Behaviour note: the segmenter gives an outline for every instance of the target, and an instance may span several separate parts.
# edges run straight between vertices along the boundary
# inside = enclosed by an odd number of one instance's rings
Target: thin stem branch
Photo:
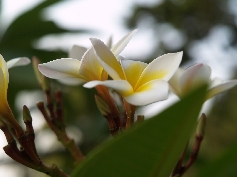
[[[109,107],[111,112],[111,116],[113,120],[114,119],[115,122],[117,127],[117,129],[118,131],[120,126],[121,128],[121,122],[118,109],[116,104],[114,100],[110,94],[108,88],[104,86],[97,86],[95,87],[99,95],[105,100]]]
[[[100,96],[106,101],[111,109],[111,111],[113,114],[114,115],[118,115],[119,113],[118,109],[114,101],[109,92],[108,88],[104,86],[97,86],[95,87]]]
[[[136,106],[130,104],[124,100],[124,108],[126,112],[126,129],[129,129],[134,122],[134,116],[136,108]]]
[[[183,167],[183,162],[186,151],[187,151],[188,143],[187,143],[184,150],[183,151],[181,156],[174,169],[170,176],[170,177],[174,177],[179,176],[180,171],[182,171]]]
[[[69,138],[66,133],[65,129],[59,129],[54,123],[48,114],[44,106],[44,104],[43,102],[39,102],[37,105],[38,109],[40,110],[44,117],[46,121],[57,137],[58,139],[70,153],[72,157],[73,157],[76,162],[81,161],[85,159],[84,155],[82,153],[75,143],[74,140]]]
[[[14,160],[28,167],[33,169],[37,169],[37,165],[33,162],[25,152],[21,151],[20,152],[18,148],[17,147],[15,140],[14,142],[12,142],[3,148],[6,154]]]
[[[185,164],[181,173],[179,174],[182,175],[190,168],[190,167],[194,162],[196,159],[198,155],[199,150],[201,145],[201,143],[203,139],[203,137],[201,136],[197,136],[196,134],[196,136],[195,139],[196,137],[195,143],[193,147],[192,151],[190,155],[190,157],[186,164]]]
[[[24,135],[24,131],[20,125],[15,118],[12,111],[10,107],[8,107],[10,106],[6,107],[4,114],[3,112],[2,114],[4,122],[13,129],[14,129],[14,131],[17,137],[23,136]]]
[[[206,115],[203,113],[200,118],[196,129],[195,142],[193,146],[192,151],[190,155],[188,160],[184,166],[183,163],[184,156],[187,150],[187,144],[179,160],[170,176],[171,177],[180,177],[189,169],[196,159],[198,155],[202,140],[203,140],[205,127],[206,123]]]

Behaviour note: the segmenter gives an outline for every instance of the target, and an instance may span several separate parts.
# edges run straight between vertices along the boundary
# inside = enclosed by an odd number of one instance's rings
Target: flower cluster
[[[143,62],[128,60],[118,54],[120,54],[137,30],[134,30],[125,36],[110,48],[107,46],[99,39],[91,38],[92,45],[93,46],[86,51],[82,47],[74,46],[68,55],[74,58],[60,59],[39,65],[39,69],[43,75],[51,78],[58,79],[65,83],[80,84],[84,83],[84,87],[90,88],[98,86],[105,86],[113,89],[119,93],[127,102],[133,105],[145,105],[150,103],[167,99],[169,87],[168,82],[178,68],[182,58],[182,52],[169,54],[164,55],[155,59],[149,64]],[[108,75],[113,79],[114,80],[108,80]],[[85,51],[83,55],[82,54]]]
[[[47,77],[55,79],[67,84],[84,84],[83,87],[90,88],[99,86],[103,86],[111,88],[120,94],[129,104],[139,106],[146,105],[155,102],[168,99],[169,89],[181,98],[181,97],[198,86],[204,83],[211,84],[207,94],[207,99],[217,94],[233,87],[237,84],[236,79],[222,84],[219,79],[210,80],[211,70],[209,66],[202,64],[197,64],[185,70],[179,68],[182,57],[182,52],[166,54],[155,59],[149,64],[143,62],[130,60],[124,58],[119,55],[126,46],[137,30],[134,30],[125,36],[113,46],[106,45],[100,40],[95,38],[91,38],[92,47],[88,49],[78,46],[73,46],[69,54],[70,58],[63,58],[39,65],[40,72]],[[108,74],[113,79],[108,81]]]

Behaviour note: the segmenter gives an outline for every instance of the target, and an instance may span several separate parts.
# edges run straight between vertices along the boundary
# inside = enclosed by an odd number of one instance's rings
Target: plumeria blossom
[[[108,75],[101,66],[98,60],[93,48],[86,49],[86,48],[78,46],[72,46],[74,47],[70,50],[69,57],[73,57],[71,58],[65,58],[54,60],[50,62],[42,64],[41,63],[38,67],[41,73],[47,77],[60,80],[62,82],[66,84],[76,85],[84,83],[93,80],[107,80],[108,76]],[[115,56],[119,57],[119,55],[123,50],[136,32],[138,30],[134,30],[128,34],[118,41],[111,49],[113,52]]]
[[[211,68],[207,65],[200,63],[202,64],[196,64],[186,69],[186,70],[179,68],[169,82],[170,84],[171,91],[181,98],[186,94],[201,85],[206,83],[209,84],[209,88],[207,92],[207,96],[206,99],[208,99],[219,93],[220,93],[232,88],[237,85],[237,80],[232,80],[222,83],[224,82],[220,79],[216,78],[212,80],[211,79]]]
[[[92,81],[85,84],[84,83],[84,87],[90,88],[94,87],[98,85],[103,85],[111,88],[115,90],[129,103],[133,105],[145,105],[154,102],[166,99],[168,96],[168,81],[172,76],[178,68],[182,58],[182,52],[166,54],[153,60],[150,64],[138,61],[126,60],[118,60],[111,50],[101,41],[99,39],[91,38],[91,41],[95,51],[98,56],[98,60],[104,69],[110,76],[114,80],[100,81]]]
[[[6,62],[1,54],[0,55],[0,99],[1,97],[0,106],[0,113],[1,115],[3,111],[4,113],[4,109],[8,106],[7,99],[7,92],[9,80],[9,76],[8,69],[13,68],[11,67],[26,65],[30,63],[30,61],[29,59],[24,57],[20,58],[16,58],[11,60],[7,62]]]
[[[26,65],[30,63],[30,60],[27,58],[26,57],[18,58],[13,59],[7,62],[4,59],[0,53],[0,115],[10,124],[14,124],[16,123],[14,118],[12,117],[12,113],[10,108],[8,104],[7,97],[7,92],[9,80],[9,76],[8,69],[9,69],[16,66],[21,66]]]

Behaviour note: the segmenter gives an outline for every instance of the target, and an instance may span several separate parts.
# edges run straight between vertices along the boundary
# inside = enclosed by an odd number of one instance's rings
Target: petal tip
[[[182,58],[183,54],[183,51],[181,51],[176,53]]]

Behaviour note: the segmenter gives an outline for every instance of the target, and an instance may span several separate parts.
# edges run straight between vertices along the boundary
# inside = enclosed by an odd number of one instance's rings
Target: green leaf
[[[230,148],[229,148],[227,152],[214,161],[206,165],[205,168],[202,169],[198,176],[199,177],[211,176],[220,177],[236,177],[237,175],[237,142]]]
[[[113,176],[114,177],[130,177],[134,176],[139,177],[165,177],[169,176],[177,162],[197,122],[198,115],[205,97],[206,87],[203,87],[166,110],[153,118],[149,119],[125,132],[118,136],[114,139],[105,143],[105,144],[90,154],[85,162],[74,170],[71,177],[96,177],[100,176],[107,177]]]

